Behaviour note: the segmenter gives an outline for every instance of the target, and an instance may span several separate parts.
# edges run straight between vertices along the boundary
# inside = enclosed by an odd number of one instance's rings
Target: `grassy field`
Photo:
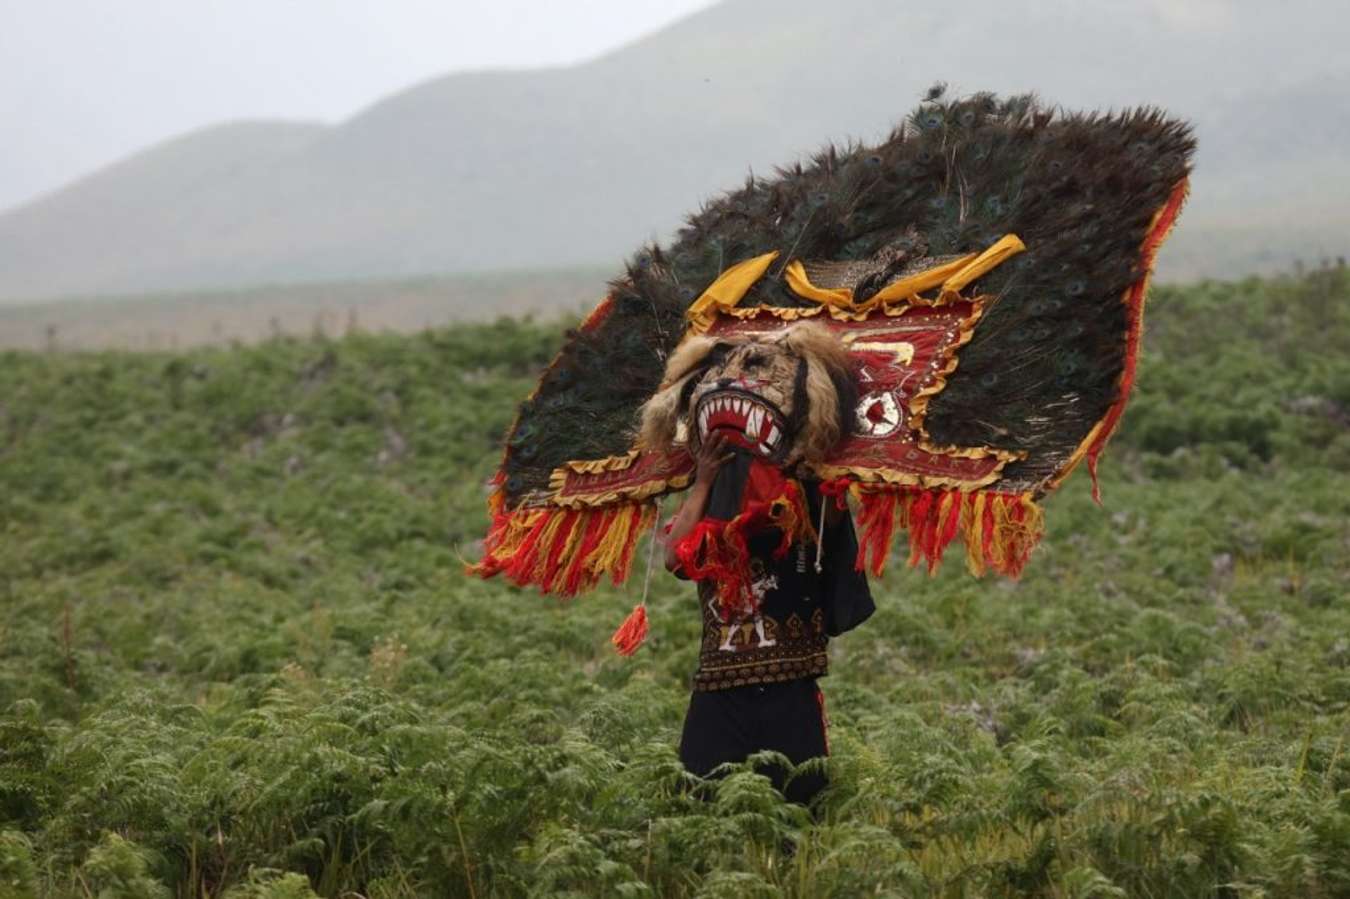
[[[505,322],[430,330],[414,336],[350,334],[172,353],[0,353],[0,897],[551,896],[1346,897],[1350,884],[1350,275],[1334,268],[1297,278],[1160,288],[1153,296],[1138,396],[1104,465],[1105,509],[1093,507],[1082,475],[1048,501],[1049,533],[1022,582],[972,581],[956,563],[932,579],[896,566],[877,588],[878,615],[832,646],[830,790],[814,818],[781,800],[749,769],[720,781],[710,802],[690,796],[674,750],[696,652],[698,616],[690,587],[660,575],[654,585],[652,637],[633,660],[618,659],[606,642],[640,588],[610,589],[566,604],[460,574],[484,525],[483,488],[514,406],[560,341],[555,326]]]

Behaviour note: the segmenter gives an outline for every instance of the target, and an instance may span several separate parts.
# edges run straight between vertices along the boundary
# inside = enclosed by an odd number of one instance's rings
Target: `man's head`
[[[728,441],[766,459],[786,466],[821,461],[852,424],[855,393],[849,355],[842,343],[823,325],[802,322],[772,332],[722,337],[699,336],[684,341],[669,358],[661,388],[642,408],[641,440],[647,447],[669,446],[681,431],[693,447],[716,431],[726,432]]]

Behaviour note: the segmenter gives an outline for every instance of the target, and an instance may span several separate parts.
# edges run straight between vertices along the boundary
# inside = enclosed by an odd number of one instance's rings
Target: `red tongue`
[[[707,429],[709,434],[718,430],[725,432],[729,441],[733,444],[762,454],[767,446],[767,438],[774,425],[773,417],[755,403],[748,401],[737,401],[735,405],[720,408],[708,416]],[[762,418],[756,433],[746,434],[752,416],[757,410]],[[740,411],[739,402],[745,402],[745,412]]]

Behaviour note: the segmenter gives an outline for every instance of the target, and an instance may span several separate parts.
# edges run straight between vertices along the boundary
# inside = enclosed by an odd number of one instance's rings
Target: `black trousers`
[[[752,752],[775,749],[796,764],[829,754],[823,695],[814,679],[798,680],[693,693],[684,725],[679,752],[682,763],[691,773],[706,777],[721,763],[744,761]],[[807,806],[828,783],[824,774],[801,774],[786,784],[788,771],[779,764],[763,771],[788,800]]]

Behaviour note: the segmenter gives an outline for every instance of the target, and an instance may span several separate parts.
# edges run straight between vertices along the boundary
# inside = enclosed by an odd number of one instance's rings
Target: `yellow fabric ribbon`
[[[802,261],[793,259],[783,272],[788,286],[798,296],[816,301],[827,307],[860,314],[880,305],[914,299],[924,292],[940,287],[939,300],[957,296],[964,287],[1026,248],[1024,244],[1015,234],[1008,234],[979,254],[972,253],[912,275],[888,285],[862,303],[854,303],[852,290],[844,288],[822,288],[811,284]],[[775,251],[740,262],[724,271],[687,310],[687,318],[700,330],[706,330],[720,312],[735,307],[755,283],[762,277],[779,254]]]
[[[753,284],[759,280],[779,254],[774,251],[738,263],[725,270],[686,311],[687,318],[705,328],[710,325],[719,310],[736,306]]]
[[[795,259],[786,269],[788,286],[798,295],[827,305],[856,312],[867,311],[875,306],[911,299],[928,290],[941,286],[941,298],[957,294],[970,283],[1026,248],[1024,244],[1015,234],[1008,234],[979,254],[971,253],[891,283],[862,303],[855,303],[850,290],[842,288],[830,289],[819,288],[809,282],[803,265]]]
[[[801,260],[793,260],[786,268],[785,275],[788,286],[798,296],[818,301],[825,305],[851,308],[853,304],[851,289],[843,288],[828,289],[816,287],[809,280]]]
[[[943,284],[943,294],[958,293],[970,283],[1015,255],[1025,250],[1025,244],[1014,234],[1008,234],[987,249]]]
[[[894,282],[879,290],[868,302],[873,303],[884,303],[909,299],[922,292],[943,284],[978,258],[976,253],[972,253]]]

